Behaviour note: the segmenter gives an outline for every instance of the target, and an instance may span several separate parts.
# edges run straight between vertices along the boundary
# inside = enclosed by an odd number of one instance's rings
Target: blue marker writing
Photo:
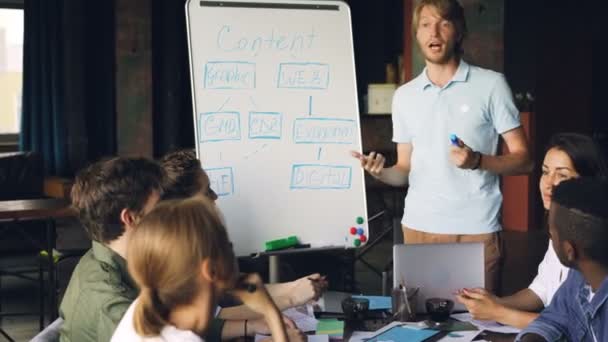
[[[454,134],[450,134],[450,137],[449,137],[452,144],[452,145],[456,146],[460,146],[459,143],[459,138]]]

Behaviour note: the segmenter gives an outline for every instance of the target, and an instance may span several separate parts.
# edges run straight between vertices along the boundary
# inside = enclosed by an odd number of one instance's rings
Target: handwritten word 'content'
[[[347,166],[321,165],[315,164],[305,164],[301,165],[293,165],[292,169],[291,184],[291,189],[349,189],[351,185],[352,171],[351,167]]]
[[[256,75],[255,64],[253,63],[233,61],[212,61],[214,62],[209,62],[205,65],[204,82],[204,87],[210,89],[251,89],[255,88]]]
[[[220,50],[228,52],[249,52],[253,57],[257,56],[263,51],[272,53],[281,52],[286,52],[295,57],[300,56],[305,50],[312,49],[317,36],[313,27],[307,32],[282,32],[273,28],[264,33],[253,33],[236,29],[229,25],[223,25],[219,30],[216,36],[216,45]]]
[[[201,142],[207,142],[229,140],[240,140],[241,136],[240,125],[240,114],[237,112],[210,112],[201,114],[200,121]]]

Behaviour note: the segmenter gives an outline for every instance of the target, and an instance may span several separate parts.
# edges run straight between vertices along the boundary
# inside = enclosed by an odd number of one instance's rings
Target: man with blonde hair
[[[498,282],[500,251],[499,232],[501,228],[498,218],[502,201],[498,176],[505,174],[521,174],[530,172],[533,166],[530,160],[525,134],[509,88],[502,74],[468,64],[462,59],[463,45],[467,30],[463,7],[455,0],[422,0],[414,10],[413,31],[427,66],[420,75],[397,90],[393,99],[393,140],[397,145],[397,163],[390,167],[384,167],[385,157],[372,151],[368,156],[353,151],[353,156],[360,159],[362,167],[379,180],[393,186],[409,185],[402,222],[405,243],[432,243],[485,242],[485,256],[486,288],[494,291]],[[500,136],[510,152],[497,156],[497,145]]]

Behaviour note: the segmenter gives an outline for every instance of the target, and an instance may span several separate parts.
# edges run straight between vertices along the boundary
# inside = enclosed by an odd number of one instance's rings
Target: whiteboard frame
[[[190,73],[191,92],[192,100],[196,155],[200,159],[201,154],[200,145],[198,140],[199,134],[199,130],[197,118],[198,113],[196,97],[195,76],[190,27],[190,15],[189,6],[191,2],[198,1],[200,6],[204,3],[215,4],[208,7],[229,7],[295,9],[306,9],[329,10],[346,11],[350,23],[352,22],[351,10],[349,6],[346,2],[338,0],[332,0],[328,1],[320,0],[267,0],[263,1],[251,0],[228,0],[221,1],[199,0],[187,0],[185,4],[186,22],[188,45],[188,57]],[[317,251],[341,249],[358,248],[364,247],[370,240],[369,221],[367,203],[367,190],[365,184],[365,173],[362,169],[359,182],[360,182],[363,199],[363,207],[365,218],[365,222],[367,241],[356,247],[350,244],[338,245],[331,244],[324,246],[290,249],[275,251],[261,251],[252,254],[257,256],[266,255],[292,253],[299,253],[309,251]],[[357,131],[359,140],[357,145],[358,151],[362,152],[362,140],[361,117],[357,87],[352,23],[350,24],[348,28],[350,43],[353,49],[350,55],[353,69],[351,74],[353,83],[355,90],[352,95],[355,106],[357,112],[355,118],[359,131]],[[239,255],[239,257],[247,257],[247,255]]]

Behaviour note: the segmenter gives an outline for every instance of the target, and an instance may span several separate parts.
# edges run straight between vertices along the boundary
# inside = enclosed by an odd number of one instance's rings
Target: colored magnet
[[[361,245],[361,240],[359,239],[355,239],[353,243],[355,247],[356,246],[357,247]]]
[[[367,241],[367,237],[364,235],[360,235],[359,240],[360,238],[360,241],[364,243],[365,242]]]
[[[357,224],[361,224],[364,223],[364,218],[359,216],[359,217],[356,218],[356,222]]]
[[[357,234],[359,235],[363,235],[364,233],[364,232],[363,228],[358,228],[357,230]]]
[[[356,229],[358,228],[352,227],[351,226],[350,231],[351,235],[356,235],[358,230]]]

